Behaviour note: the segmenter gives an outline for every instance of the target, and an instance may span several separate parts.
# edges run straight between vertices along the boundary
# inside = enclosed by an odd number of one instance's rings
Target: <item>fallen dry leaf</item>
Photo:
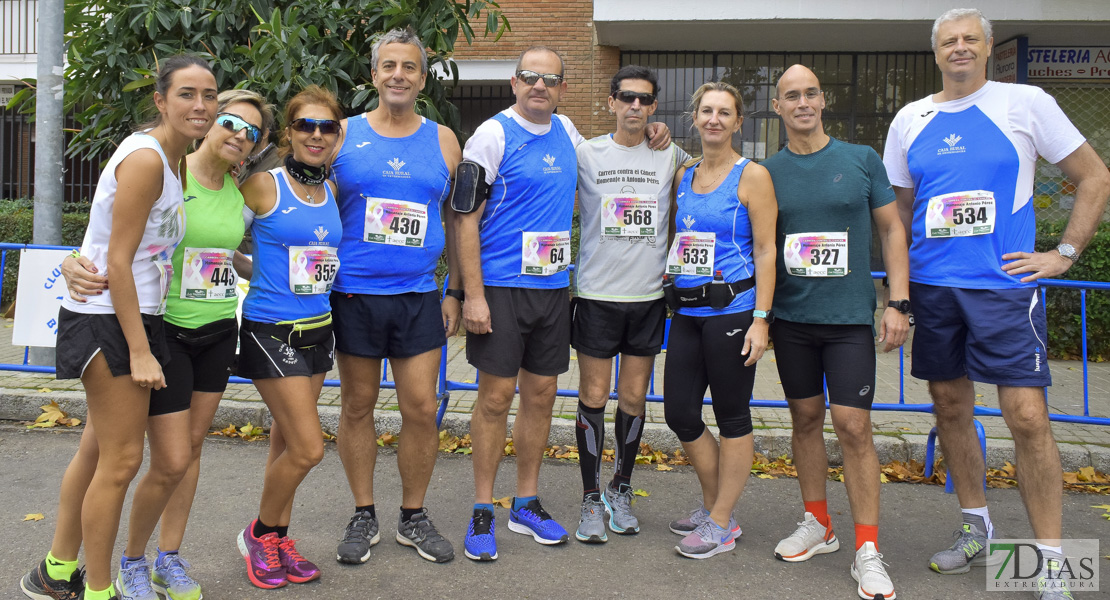
[[[44,515],[40,513],[34,513],[32,514],[26,514],[23,521],[40,521],[45,519]]]

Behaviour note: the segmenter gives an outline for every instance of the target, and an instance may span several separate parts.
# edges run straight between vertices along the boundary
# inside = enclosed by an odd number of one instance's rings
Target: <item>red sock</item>
[[[855,528],[856,550],[858,551],[865,542],[872,542],[875,546],[877,551],[878,547],[877,540],[878,525],[865,525],[856,523]]]
[[[804,501],[804,505],[805,511],[811,513],[817,521],[827,528],[830,526],[830,518],[828,514],[827,503],[827,499],[823,499],[818,501]]]

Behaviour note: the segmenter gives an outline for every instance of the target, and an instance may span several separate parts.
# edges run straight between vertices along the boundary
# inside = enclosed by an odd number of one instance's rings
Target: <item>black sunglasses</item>
[[[260,128],[231,113],[218,113],[216,120],[217,124],[234,133],[238,133],[239,131],[246,130],[246,135],[248,140],[256,144],[262,140],[262,132]]]
[[[332,119],[321,119],[299,118],[292,121],[289,126],[294,130],[304,133],[314,133],[318,128],[322,135],[337,135],[340,131],[340,122]]]
[[[516,73],[516,77],[527,85],[535,85],[541,78],[546,87],[554,87],[560,84],[564,79],[564,75],[554,74],[542,74],[529,70],[521,70]]]
[[[638,99],[643,107],[644,106],[653,104],[656,100],[656,95],[649,93],[642,93],[624,90],[620,90],[613,93],[613,97],[624,103],[631,104]]]

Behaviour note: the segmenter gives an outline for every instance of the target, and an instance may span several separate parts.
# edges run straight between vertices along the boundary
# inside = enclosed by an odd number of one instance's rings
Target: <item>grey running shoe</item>
[[[700,506],[687,517],[678,520],[672,521],[669,528],[673,533],[686,536],[696,530],[699,525],[709,519],[709,511],[704,508],[704,506]]]
[[[577,540],[587,543],[603,543],[607,541],[607,536],[605,524],[605,507],[598,494],[592,493],[583,500],[579,525],[575,535]]]
[[[685,537],[676,547],[678,553],[689,558],[700,559],[708,558],[720,553],[733,550],[735,546],[735,537],[731,529],[735,523],[730,519],[729,528],[722,528],[707,517],[694,531]]]
[[[152,586],[150,563],[143,557],[123,563],[118,573],[115,585],[120,595],[119,600],[159,600]]]
[[[453,545],[439,533],[430,519],[425,508],[407,520],[399,519],[396,541],[403,545],[413,547],[421,557],[427,560],[439,563],[448,562],[454,558]]]
[[[24,575],[20,582],[20,588],[27,597],[36,600],[79,600],[83,597],[84,585],[84,569],[76,569],[69,580],[52,579],[48,574],[45,558],[37,567]]]
[[[942,574],[958,574],[967,573],[972,566],[983,566],[987,564],[985,552],[987,541],[986,526],[982,517],[971,515],[964,515],[965,520],[960,530],[955,533],[957,540],[947,549],[934,554],[929,565],[932,570]]]
[[[201,600],[203,596],[199,584],[186,573],[186,569],[190,568],[190,564],[177,553],[167,553],[161,560],[156,560],[152,577],[152,586],[154,590],[170,600]]]
[[[367,511],[359,511],[352,517],[337,548],[337,562],[352,564],[364,563],[369,559],[371,547],[380,541],[378,520]]]
[[[896,596],[893,584],[885,569],[886,563],[882,562],[883,555],[879,553],[873,542],[865,542],[856,554],[850,570],[853,578],[858,582],[857,593],[863,600],[894,600]]]
[[[609,517],[608,524],[609,529],[618,534],[627,535],[639,533],[639,521],[632,513],[631,507],[632,501],[632,488],[626,484],[620,484],[619,488],[615,489],[610,486],[606,486],[602,499]]]
[[[677,520],[671,522],[669,527],[672,532],[679,535],[686,535],[692,532],[703,522],[709,519],[709,511],[702,506],[692,512],[689,517]],[[730,522],[733,526],[732,531],[737,538],[742,534],[741,528],[736,524],[734,518],[730,518]]]
[[[1044,558],[1041,570],[1038,575],[1037,588],[1034,592],[1034,597],[1038,600],[1075,600],[1068,587],[1066,580],[1061,577],[1061,571],[1064,567],[1064,558],[1054,552],[1043,552]]]

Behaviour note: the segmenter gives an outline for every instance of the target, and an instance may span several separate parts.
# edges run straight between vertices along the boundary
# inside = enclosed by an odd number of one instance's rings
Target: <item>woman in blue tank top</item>
[[[326,163],[336,144],[342,112],[333,94],[317,86],[309,86],[287,103],[281,144],[285,157],[284,167],[251,176],[242,188],[254,243],[254,263],[250,290],[244,303],[240,340],[239,375],[253,379],[280,432],[272,435],[258,517],[237,536],[251,584],[267,589],[314,580],[320,576],[319,568],[298,553],[288,533],[294,495],[303,478],[323,457],[323,439],[316,406],[326,373],[332,367],[333,340],[328,296],[339,265],[337,253],[342,227],[331,182],[326,180]]]
[[[745,485],[753,458],[753,430],[749,405],[754,381],[756,364],[766,348],[775,278],[775,230],[778,211],[772,182],[767,170],[740,156],[732,147],[732,138],[743,122],[741,97],[735,88],[721,81],[701,85],[691,100],[693,121],[702,139],[703,158],[678,174],[681,181],[672,212],[674,237],[667,259],[667,274],[675,277],[677,306],[670,330],[664,378],[664,404],[667,423],[677,435],[698,474],[704,503],[688,517],[674,521],[670,530],[685,536],[675,549],[685,557],[706,558],[733,548],[741,530],[731,515]],[[703,398],[708,387],[711,391],[713,409],[720,436],[719,444],[702,421]]]

